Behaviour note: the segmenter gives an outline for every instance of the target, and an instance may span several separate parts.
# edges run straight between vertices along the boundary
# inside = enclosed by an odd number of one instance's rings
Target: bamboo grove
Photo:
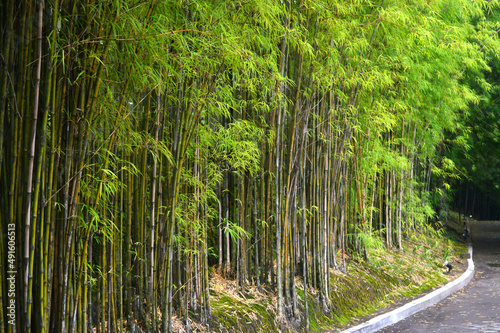
[[[8,0],[1,3],[0,141],[1,247],[0,332],[123,332],[139,327],[146,332],[171,332],[174,317],[188,327],[193,318],[205,323],[211,320],[210,279],[213,270],[237,281],[242,290],[253,284],[276,292],[277,321],[299,321],[307,328],[308,299],[298,297],[298,279],[316,296],[325,312],[336,312],[329,295],[335,292],[329,276],[332,269],[345,270],[346,254],[364,256],[373,242],[384,242],[388,248],[401,249],[402,238],[427,231],[454,165],[441,154],[446,133],[467,133],[459,121],[490,87],[480,74],[488,70],[488,54],[496,44],[498,23],[487,18],[496,8],[496,1],[434,0],[346,0],[244,1],[222,0],[105,0]],[[15,275],[15,297],[7,280]]]

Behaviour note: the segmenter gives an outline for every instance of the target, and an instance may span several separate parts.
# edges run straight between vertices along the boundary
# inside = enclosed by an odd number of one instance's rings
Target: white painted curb
[[[373,318],[366,322],[343,331],[340,333],[370,333],[375,332],[387,326],[391,325],[408,317],[437,303],[452,294],[466,286],[473,278],[475,269],[472,257],[473,250],[471,244],[469,244],[469,249],[470,257],[468,260],[468,268],[461,276],[444,286],[420,298],[408,303],[403,306],[392,311]]]

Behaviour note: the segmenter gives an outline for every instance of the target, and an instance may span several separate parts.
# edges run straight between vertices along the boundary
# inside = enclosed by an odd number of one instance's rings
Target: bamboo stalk
[[[41,74],[42,56],[43,20],[43,0],[38,0],[38,53],[36,74],[34,94],[33,111],[31,134],[31,144],[28,169],[27,189],[26,200],[27,202],[25,228],[25,263],[24,292],[24,299],[26,306],[26,323],[27,332],[31,332],[31,307],[33,303],[32,294],[34,254],[36,237],[36,231],[39,185],[35,190],[34,203],[33,212],[31,207],[32,203],[33,175],[37,129]],[[40,178],[41,163],[42,157],[40,157],[37,169],[38,179]],[[47,118],[45,115],[44,121],[46,124]],[[33,222],[31,219],[34,213]]]
[[[156,202],[156,194],[157,172],[157,161],[158,157],[156,156],[158,152],[156,147],[154,151],[153,170],[151,190],[151,228],[150,251],[150,258],[151,262],[150,265],[149,288],[149,295],[153,313],[152,318],[152,327],[155,332],[156,330],[156,309],[155,292],[154,288],[155,284],[155,228]],[[160,126],[161,104],[161,93],[158,88],[157,95],[157,109],[157,113],[155,135],[155,144],[158,142]]]

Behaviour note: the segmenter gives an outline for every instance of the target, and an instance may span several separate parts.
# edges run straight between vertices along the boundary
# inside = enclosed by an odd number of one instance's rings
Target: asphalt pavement
[[[405,319],[378,331],[382,333],[394,333],[413,332],[417,333],[446,332],[454,333],[465,332],[476,332],[481,333],[500,332],[500,221],[480,221],[471,223],[471,235],[474,252],[475,275],[472,281],[464,288],[440,302]]]

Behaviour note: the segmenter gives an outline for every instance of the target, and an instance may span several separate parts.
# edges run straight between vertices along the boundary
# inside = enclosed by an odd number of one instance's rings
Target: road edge
[[[475,268],[473,260],[473,251],[472,244],[469,242],[469,250],[470,258],[467,259],[468,263],[468,268],[460,277],[450,282],[444,286],[422,297],[405,304],[405,305],[387,313],[377,316],[366,322],[350,328],[341,332],[342,333],[370,333],[375,332],[385,327],[396,323],[435,304],[463,288],[471,281],[474,276]]]

